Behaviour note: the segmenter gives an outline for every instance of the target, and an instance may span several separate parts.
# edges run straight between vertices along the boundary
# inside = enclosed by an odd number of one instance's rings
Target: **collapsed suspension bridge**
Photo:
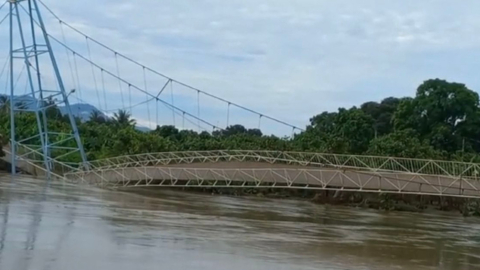
[[[11,139],[4,159],[12,163],[13,172],[18,168],[35,175],[69,182],[95,184],[109,188],[148,187],[171,187],[280,188],[376,192],[480,198],[480,183],[476,177],[480,169],[479,164],[381,157],[354,156],[308,153],[236,150],[159,153],[150,153],[93,161],[87,160],[75,119],[79,105],[71,105],[71,100],[86,104],[93,103],[106,117],[119,110],[126,110],[132,113],[139,124],[150,129],[167,124],[183,129],[191,129],[210,132],[224,129],[232,124],[241,124],[248,127],[287,134],[302,131],[300,127],[209,93],[156,71],[111,48],[63,20],[40,0],[9,0],[0,5],[0,25],[9,30],[9,46],[7,56],[0,72],[0,82],[5,84],[5,96],[9,97]],[[71,126],[71,133],[62,133],[49,129],[47,110],[54,106],[62,106]],[[35,114],[38,134],[32,137],[23,137],[18,132],[17,114]],[[78,164],[69,164],[61,160],[68,155],[80,155],[82,162]],[[46,11],[50,18],[44,20],[42,11]],[[32,141],[41,143],[35,146]]]

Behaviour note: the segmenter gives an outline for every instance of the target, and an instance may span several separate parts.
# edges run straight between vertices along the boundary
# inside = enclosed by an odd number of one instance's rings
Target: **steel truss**
[[[216,151],[197,151],[175,152],[165,152],[123,156],[89,162],[90,169],[97,170],[131,167],[139,167],[178,164],[203,163],[215,163],[225,161],[238,161],[243,162],[247,161],[262,162],[272,164],[278,164],[323,167],[344,169],[365,170],[372,172],[393,172],[414,174],[446,176],[453,178],[467,178],[478,179],[480,171],[480,164],[476,163],[449,161],[372,156],[328,154],[320,153],[298,152],[262,151],[250,150],[220,150]]]
[[[10,48],[9,82],[10,98],[9,96],[11,133],[10,144],[12,173],[15,174],[18,163],[26,160],[22,156],[21,145],[30,144],[32,149],[40,153],[44,168],[49,178],[52,171],[52,164],[70,155],[79,155],[82,162],[86,166],[86,157],[75,120],[73,116],[64,84],[39,7],[37,0],[8,0],[9,9],[10,35],[9,40]],[[61,133],[49,130],[49,109],[61,105],[65,106],[71,132]],[[27,138],[21,136],[22,132],[17,128],[23,123],[16,123],[17,115],[31,113],[35,115],[37,134]],[[16,86],[15,80],[21,76],[24,69],[27,77],[26,88],[26,93],[21,92]]]
[[[90,162],[90,171],[74,170],[65,174],[65,179],[69,181],[80,181],[109,188],[154,187],[206,187],[229,188],[275,188],[349,191],[406,194],[465,197],[474,198],[480,197],[480,183],[477,179],[478,164],[470,163],[384,157],[289,152],[227,150],[229,151],[201,151],[154,153],[118,157]],[[228,167],[234,162],[235,168]]]

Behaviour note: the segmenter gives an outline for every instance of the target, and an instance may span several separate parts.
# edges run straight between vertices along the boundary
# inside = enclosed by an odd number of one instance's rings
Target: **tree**
[[[292,143],[293,147],[296,151],[310,151],[328,153],[348,153],[348,142],[343,138],[335,135],[335,133],[329,133],[309,126],[306,131],[299,134],[295,135],[294,139]]]
[[[467,88],[464,84],[454,83],[450,83],[444,80],[437,79],[426,81],[418,87],[416,96],[417,104],[422,110],[422,115],[421,116],[424,120],[423,122],[428,124],[428,126],[434,126],[438,124],[444,124],[453,128],[457,125],[458,121],[464,121],[466,120],[477,112],[479,104],[479,97],[477,93]]]
[[[229,126],[223,130],[214,131],[213,134],[215,136],[227,136],[225,137],[241,134],[248,134],[252,136],[256,136],[259,137],[263,136],[262,132],[258,129],[248,129],[243,126],[244,125],[240,125],[236,124],[238,125],[233,125]]]
[[[390,97],[383,100],[379,103],[375,102],[367,102],[361,105],[361,109],[364,113],[368,115],[374,119],[374,129],[376,133],[376,136],[381,136],[393,132],[393,116],[401,100],[394,97]]]
[[[100,123],[102,124],[107,122],[107,120],[106,116],[99,111],[97,110],[93,110],[95,111],[92,111],[89,117],[89,121],[96,122],[96,123]]]
[[[451,83],[444,80],[435,79],[426,81],[418,87],[415,98],[402,100],[394,116],[394,123],[396,130],[413,129],[419,134],[420,138],[429,140],[430,144],[436,149],[452,153],[462,148],[464,139],[466,138],[475,139],[480,133],[480,126],[479,97],[477,93],[469,89],[463,84],[455,83]]]
[[[332,113],[328,112],[324,112],[320,114],[315,116],[310,119],[310,127],[318,131],[319,131],[332,134],[336,132],[337,128],[337,121],[338,113],[334,112]]]
[[[310,119],[311,125],[307,126],[307,130],[301,135],[296,137],[296,148],[301,148],[298,150],[313,150],[325,152],[346,153],[359,154],[365,152],[368,148],[370,140],[373,139],[375,132],[373,118],[360,109],[354,107],[350,109],[341,108],[335,113],[324,112]]]
[[[420,108],[416,104],[415,98],[403,98],[400,102],[393,116],[392,123],[393,121],[394,131],[398,131],[406,129],[412,129],[418,131],[420,136],[420,130],[421,126],[420,121],[420,117],[416,117],[421,114]]]
[[[127,155],[143,153],[150,153],[157,152],[170,151],[175,150],[173,145],[170,141],[151,133],[143,133],[136,130],[132,128],[123,128],[112,134],[113,145],[109,147],[105,150],[108,151],[110,156]]]
[[[131,114],[125,110],[119,110],[118,112],[114,113],[113,119],[113,123],[117,126],[124,127],[133,127],[136,125],[136,121],[135,120],[131,118]]]
[[[374,122],[372,118],[361,110],[355,107],[348,110],[344,109],[339,109],[336,121],[335,136],[341,138],[347,142],[347,152],[354,154],[360,154],[366,151],[368,148],[369,143],[374,137],[375,130],[374,129]]]
[[[157,127],[154,132],[156,134],[160,136],[160,137],[174,139],[179,139],[180,132],[179,131],[175,126],[167,125],[169,126],[157,126]]]
[[[248,129],[247,132],[247,134],[252,136],[261,137],[263,136],[263,134],[260,129]]]
[[[418,158],[437,159],[441,157],[441,154],[433,149],[426,140],[422,141],[418,138],[418,135],[414,129],[407,129],[388,134],[371,141],[367,154],[381,156],[401,157],[408,158]]]

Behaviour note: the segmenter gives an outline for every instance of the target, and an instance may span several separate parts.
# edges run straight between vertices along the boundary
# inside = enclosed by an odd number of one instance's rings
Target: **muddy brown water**
[[[480,219],[463,217],[450,213],[413,213],[387,212],[332,206],[317,205],[309,202],[248,197],[230,197],[172,191],[147,189],[124,192],[104,191],[92,188],[53,184],[47,188],[44,181],[18,177],[14,179],[4,174],[0,179],[0,270],[61,270],[100,269],[104,270],[143,269],[253,270],[336,269],[444,269],[452,270],[480,269]]]

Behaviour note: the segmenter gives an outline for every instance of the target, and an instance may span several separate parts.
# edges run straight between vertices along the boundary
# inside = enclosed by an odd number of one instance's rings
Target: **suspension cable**
[[[227,109],[227,118],[226,127],[227,129],[229,125],[230,111],[230,107],[231,105],[229,101]]]
[[[208,129],[204,127],[200,124],[200,125],[191,120],[185,115],[186,113],[182,111],[183,112],[180,112],[173,110],[174,114],[178,115],[183,117],[183,121],[185,121],[185,120],[191,124],[195,127],[196,127],[200,130],[204,130],[204,131],[208,130]],[[217,129],[219,127],[211,125],[213,129]],[[166,108],[171,110],[171,108],[164,104],[163,104]],[[191,118],[191,115],[190,116]],[[184,126],[184,123],[183,124]]]
[[[185,129],[185,113],[183,113],[182,122],[182,129]]]
[[[155,96],[148,92],[135,85],[130,83],[133,88],[148,95],[152,97],[154,97],[160,102],[167,106],[167,107],[172,108],[178,111],[185,111],[175,106],[173,106],[167,102],[163,100],[157,96]],[[106,73],[112,77],[115,78],[121,83],[129,84],[129,82],[122,78],[107,70],[103,69],[104,71]],[[187,116],[189,116],[209,126],[216,126],[213,124],[209,123],[209,122],[199,118],[192,114],[187,112],[185,112]],[[90,61],[85,57],[77,53],[74,54],[78,57],[89,63],[91,63],[97,68],[102,69],[99,65]],[[75,52],[74,50],[64,44],[53,36],[49,35],[50,38],[56,42],[63,46],[66,46],[70,51]],[[220,129],[222,128],[216,127]]]
[[[144,85],[145,91],[149,92],[148,91],[148,86],[147,81],[145,68],[143,68],[143,73]],[[150,107],[150,103],[147,103],[147,110],[149,122],[150,128],[152,128],[151,125],[151,118]],[[148,100],[148,95],[146,95],[146,99]]]
[[[131,106],[124,107],[115,109],[105,110],[103,111],[108,112],[115,112],[119,110],[120,109],[126,110],[127,108],[131,113],[133,110],[133,108],[136,108],[148,103],[151,101],[155,100],[155,98],[152,98],[148,99],[147,97],[147,100],[139,102],[139,103],[134,104]]]
[[[3,17],[0,21],[0,26],[6,19],[7,18],[8,18],[10,14],[8,13],[7,13],[4,18]],[[1,5],[0,6],[0,11],[2,10],[4,6],[9,2],[7,1],[6,1]]]
[[[75,70],[77,81],[77,91],[80,98],[80,99],[84,99],[82,98],[81,87],[80,79],[79,75],[77,62],[76,57],[76,52],[73,51],[73,59]]]
[[[27,76],[25,84],[24,95],[27,95],[28,93],[29,80]]]
[[[5,62],[3,66],[2,71],[0,73],[0,79],[2,78],[8,64],[10,60],[9,58],[10,54],[9,52],[5,58]],[[7,78],[8,80],[8,77]]]
[[[155,104],[156,102],[156,123],[157,127],[160,126],[159,123],[159,117],[158,104],[159,100],[158,99],[154,99],[156,100]]]
[[[129,110],[131,110],[130,112],[133,116],[133,110],[132,101],[131,90],[131,86],[129,83],[128,85],[129,101],[129,105],[131,109]]]
[[[1,5],[0,6],[0,12],[2,10],[5,5],[6,5],[8,1],[6,1]]]
[[[20,80],[22,75],[26,68],[26,65],[23,65],[21,71],[18,76],[14,84],[14,90],[18,84]]]
[[[122,80],[118,79],[120,93],[121,95],[122,106],[124,107],[125,106],[124,102],[123,91],[121,81]],[[115,53],[116,70],[117,72],[117,78],[121,78],[120,75],[118,60],[117,53]],[[94,63],[90,61],[92,64]]]
[[[193,91],[199,92],[206,96],[213,98],[226,103],[230,102],[232,106],[234,106],[241,109],[257,115],[263,115],[262,117],[286,126],[293,127],[301,131],[305,130],[280,120],[263,114],[230,101],[224,99],[206,92],[182,82],[176,80],[168,76],[139,63],[131,58],[124,55],[112,49],[101,42],[97,40],[90,37],[81,31],[72,26],[64,21],[55,13],[41,0],[37,0],[50,13],[61,23],[62,23],[80,35],[88,37],[91,41],[123,58],[128,61],[133,63],[155,74],[170,80]]]
[[[151,130],[152,128],[152,124],[150,114],[150,104],[149,100],[150,102],[148,95],[145,95],[146,101],[147,112],[148,118],[148,124],[149,122],[148,126]]]
[[[104,99],[105,110],[108,110],[107,99],[105,85],[104,75],[104,71],[102,67],[101,72],[101,77],[102,87]]]
[[[94,82],[95,89],[98,101],[98,104],[101,111],[102,108],[101,102],[100,95],[98,88],[96,77],[93,64],[91,66],[92,74]],[[88,37],[85,38],[86,42],[88,54],[89,59],[92,60],[91,53],[90,45],[89,44],[88,39],[89,41]]]
[[[129,82],[117,75],[109,71],[104,69],[97,64],[89,60],[85,57],[78,53],[74,50],[53,36],[49,34],[47,34],[50,38],[59,44],[63,46],[74,53],[74,55],[79,57],[88,63],[90,63],[96,67],[96,68],[103,69],[105,73],[106,73],[115,78],[119,81],[119,85],[121,86],[121,83],[130,84],[133,88],[150,96],[155,97],[152,94]],[[198,120],[198,124],[201,122],[209,126],[216,127],[215,125],[206,121],[173,105],[161,99],[157,95],[156,99],[163,104],[168,107],[185,113],[186,115]],[[33,23],[39,24],[35,19]],[[116,59],[119,54],[115,52]],[[200,94],[201,90],[198,90],[197,93]],[[216,128],[221,129],[220,126]],[[117,68],[118,66],[118,60],[117,62]],[[125,107],[124,105],[123,103],[123,107]],[[93,41],[95,40],[90,39]]]
[[[200,91],[197,91],[197,116],[199,120],[200,118]],[[198,126],[200,126],[200,122],[198,120]]]
[[[70,57],[70,53],[69,53],[68,49],[65,48],[65,52],[67,56],[68,63],[70,72],[72,78],[72,82],[74,85],[74,87],[77,87],[77,82],[76,82],[74,74]],[[64,33],[63,24],[59,23],[61,31],[62,37],[62,39],[65,44],[67,44],[66,38]]]
[[[183,129],[185,126],[185,121],[189,122],[191,124],[195,127],[196,127],[200,130],[202,130],[206,131],[208,129],[200,125],[189,119],[186,115],[187,113],[183,111],[180,112],[176,111],[174,113],[182,117],[182,121]],[[141,102],[132,106],[135,107],[140,106],[144,104],[153,100],[156,100],[156,98],[152,98],[147,101]],[[105,114],[118,111],[118,109],[114,109],[116,110],[98,110],[101,112]],[[76,100],[82,103],[88,103],[88,102],[84,100],[77,97],[72,97]],[[220,129],[216,126],[212,126],[212,130]],[[169,109],[172,109],[167,106],[168,105],[162,104],[165,106]],[[121,109],[128,109],[128,107],[125,107]],[[190,117],[192,117],[191,114]]]
[[[174,100],[173,87],[173,83],[170,83],[171,97],[171,104],[174,105]],[[173,123],[174,127],[176,125],[175,116],[175,112],[172,108]]]
[[[10,75],[11,77],[10,72],[11,72],[10,69],[10,67],[7,71],[7,76],[5,82],[5,88],[4,88],[6,92],[5,93],[6,96],[11,96],[8,93],[7,88],[8,90],[9,80],[10,82],[9,77]]]
[[[3,17],[0,21],[0,26],[9,16],[9,14],[5,15],[5,17]]]

